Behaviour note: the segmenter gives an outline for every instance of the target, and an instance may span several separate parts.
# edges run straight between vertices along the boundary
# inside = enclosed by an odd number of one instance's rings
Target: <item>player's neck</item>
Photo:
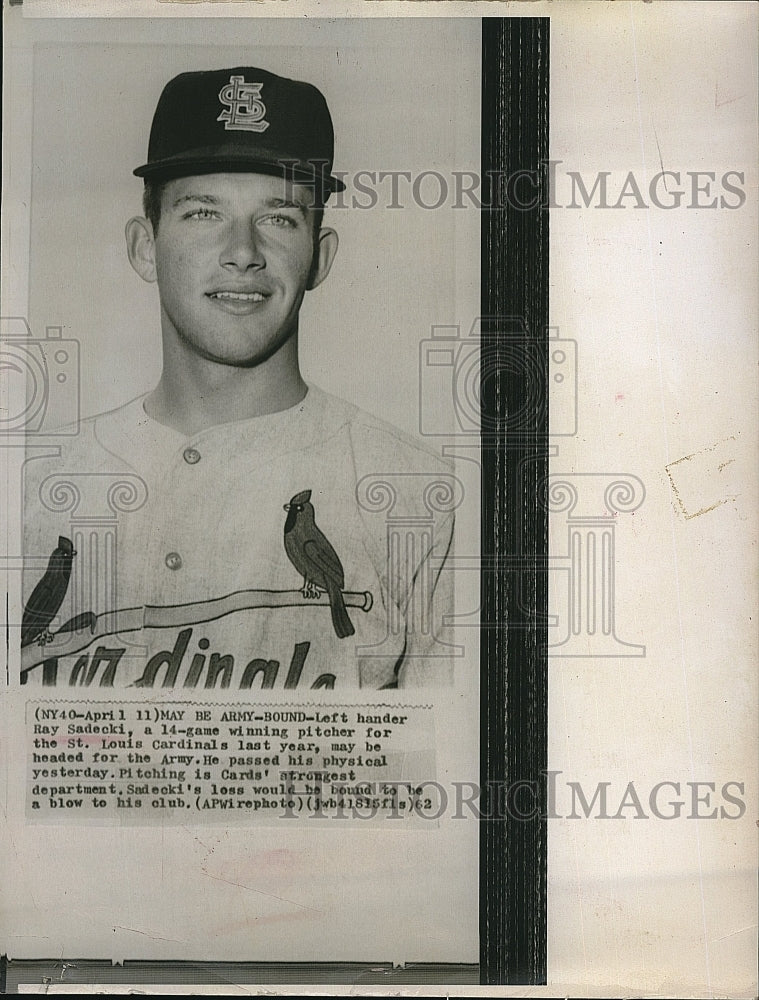
[[[188,436],[216,426],[234,421],[259,417],[285,410],[297,405],[306,395],[307,387],[300,373],[297,354],[297,338],[292,338],[291,342],[261,365],[251,368],[241,368],[213,363],[198,357],[173,357],[165,349],[162,375],[154,391],[148,395],[144,405],[146,413],[155,420]]]

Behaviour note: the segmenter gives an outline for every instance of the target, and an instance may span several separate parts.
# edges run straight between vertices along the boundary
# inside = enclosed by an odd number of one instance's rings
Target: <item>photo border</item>
[[[482,269],[481,414],[482,418],[481,623],[481,759],[480,784],[484,815],[495,813],[495,819],[480,819],[480,984],[485,985],[539,985],[547,982],[547,821],[546,817],[547,717],[547,604],[548,511],[539,499],[548,471],[548,208],[546,168],[548,160],[549,18],[500,18],[482,20],[482,136],[481,177],[491,178],[490,209],[482,213]],[[528,209],[492,190],[494,177],[513,177],[521,171],[538,182]],[[517,818],[516,789],[528,786],[539,791],[526,819]],[[538,385],[518,362],[526,349],[538,360]],[[508,821],[491,797],[505,791]]]
[[[547,760],[547,511],[540,502],[540,486],[548,472],[548,208],[546,170],[548,151],[549,18],[482,18],[482,100],[481,179],[530,170],[539,180],[535,207],[526,210],[493,195],[481,215],[481,380],[482,436],[480,782],[485,815],[490,789],[510,791],[525,781],[540,789],[529,819],[480,819],[480,965],[413,963],[397,969],[386,963],[240,963],[125,961],[121,966],[89,959],[0,961],[0,984],[4,993],[32,980],[69,984],[108,983],[274,984],[393,985],[538,985],[547,982],[547,832],[545,783]],[[538,390],[508,361],[517,322],[519,343],[537,352],[540,374]],[[525,432],[514,436],[507,428],[510,415],[518,413]]]

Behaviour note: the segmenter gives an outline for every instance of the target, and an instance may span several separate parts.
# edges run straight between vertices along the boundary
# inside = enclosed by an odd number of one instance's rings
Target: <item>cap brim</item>
[[[295,183],[301,183],[312,187],[317,183],[327,195],[346,190],[342,180],[328,173],[315,170],[310,164],[286,159],[253,157],[248,153],[226,153],[220,156],[216,149],[214,152],[194,151],[163,159],[150,162],[134,169],[133,174],[146,179],[165,180],[179,177],[224,172],[251,172],[283,177]]]

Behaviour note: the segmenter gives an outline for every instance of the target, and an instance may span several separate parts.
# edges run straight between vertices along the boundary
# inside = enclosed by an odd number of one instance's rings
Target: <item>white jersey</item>
[[[146,416],[141,397],[116,410],[86,420],[56,458],[30,458],[25,465],[25,623],[21,664],[25,684],[251,689],[366,688],[449,684],[452,679],[448,622],[453,609],[451,571],[446,566],[452,543],[456,483],[446,463],[398,430],[312,386],[301,404],[282,412],[213,427],[188,438]],[[76,555],[45,570],[60,538],[71,540]],[[47,573],[57,577],[55,587],[37,586]]]

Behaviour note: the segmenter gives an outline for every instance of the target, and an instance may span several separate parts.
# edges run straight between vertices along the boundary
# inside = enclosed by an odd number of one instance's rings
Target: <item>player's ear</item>
[[[315,238],[314,255],[307,288],[312,289],[317,287],[327,276],[330,270],[338,248],[338,235],[332,228],[322,227]]]
[[[125,231],[128,257],[133,268],[142,279],[151,283],[156,281],[155,253],[154,238],[152,227],[149,221],[142,217],[134,217],[127,223]]]

